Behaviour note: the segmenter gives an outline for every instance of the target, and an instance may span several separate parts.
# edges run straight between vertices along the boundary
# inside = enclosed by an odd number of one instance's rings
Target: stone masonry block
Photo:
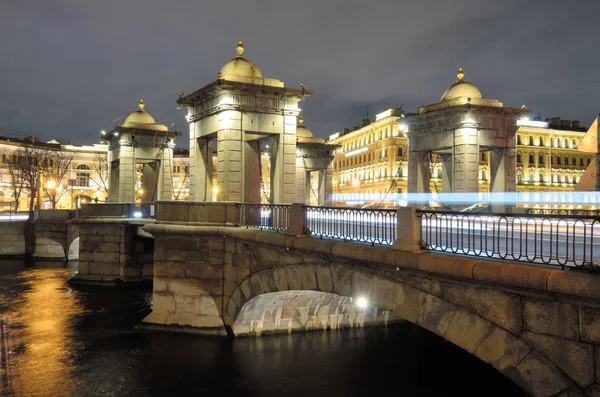
[[[533,350],[522,360],[509,376],[511,379],[532,396],[553,396],[566,389],[572,385],[572,382],[543,356],[534,350]]]
[[[494,327],[491,331],[481,342],[475,351],[474,355],[486,362],[505,374],[516,366],[528,354],[531,349],[527,344],[503,329],[498,327]]]
[[[278,291],[283,291],[288,290],[288,278],[287,273],[284,267],[275,267],[273,270],[273,275],[276,287]]]
[[[399,283],[396,288],[396,298],[392,313],[396,316],[416,324],[419,314],[421,308],[421,304],[424,300],[426,294],[414,288]]]
[[[489,333],[493,326],[492,323],[463,309],[457,309],[449,324],[445,337],[448,340],[456,345],[461,347],[473,354],[485,336]]]
[[[333,292],[333,286],[332,281],[331,270],[330,266],[316,265],[315,267],[315,271],[317,282],[317,290],[324,292],[329,292],[329,293]]]
[[[347,266],[339,264],[333,264],[332,267],[332,273],[334,292],[339,295],[347,296],[351,296],[352,292],[352,283],[354,270]]]
[[[553,336],[542,335],[525,331],[521,334],[521,339],[547,358],[558,367],[581,387],[584,388],[594,383],[595,379],[594,356],[593,345],[578,342]]]
[[[596,344],[600,344],[600,309],[583,306],[580,309],[580,330],[581,340],[588,342],[591,342]]]
[[[557,336],[576,340],[579,339],[579,310],[577,306],[553,301],[549,301],[525,297],[523,299],[523,314],[524,328],[532,332]]]
[[[522,326],[522,321],[521,300],[519,296],[487,288],[470,287],[456,284],[445,284],[443,294],[444,299],[468,310],[490,321],[515,334],[520,333]]]
[[[448,302],[429,294],[425,294],[421,302],[421,307],[416,323],[440,336],[445,337],[447,329],[456,309],[456,305]]]

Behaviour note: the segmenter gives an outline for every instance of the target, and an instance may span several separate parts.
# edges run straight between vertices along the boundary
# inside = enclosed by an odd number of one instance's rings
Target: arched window
[[[580,161],[579,164],[582,168],[584,165],[584,161],[583,157],[580,157]]]
[[[569,158],[570,157],[566,156],[565,157],[564,165],[569,165]]]
[[[529,164],[532,165],[534,164],[534,157],[533,153],[530,153],[529,158]]]
[[[557,165],[562,165],[562,162],[561,157],[559,154],[557,157]]]
[[[545,164],[544,163],[544,158],[543,154],[539,154],[538,163],[541,165]]]
[[[81,164],[76,167],[77,171],[76,176],[76,185],[80,187],[89,187],[90,185],[90,167],[85,164]]]
[[[533,137],[530,136],[529,139],[529,145],[532,146],[534,145],[534,142]]]

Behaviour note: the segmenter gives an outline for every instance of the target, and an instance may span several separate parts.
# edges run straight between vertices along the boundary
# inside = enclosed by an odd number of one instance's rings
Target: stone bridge
[[[144,320],[145,327],[225,335],[316,328],[333,328],[371,321],[384,323],[400,319],[414,323],[459,346],[497,369],[533,396],[600,396],[600,277],[592,274],[433,253],[402,251],[397,248],[414,246],[410,242],[395,244],[396,249],[345,243],[297,235],[301,228],[290,225],[286,234],[235,227],[208,225],[213,223],[234,224],[235,207],[227,203],[185,204],[160,210],[171,214],[143,228],[155,237],[153,311]],[[369,303],[361,316],[358,309],[347,308],[362,297]],[[402,224],[404,231],[411,229],[410,225]]]
[[[79,248],[79,229],[77,225],[72,224],[70,220],[76,217],[76,211],[66,210],[35,210],[32,221],[20,221],[2,222],[2,235],[0,239],[0,256],[29,256],[44,259],[56,259],[61,260],[78,258]]]

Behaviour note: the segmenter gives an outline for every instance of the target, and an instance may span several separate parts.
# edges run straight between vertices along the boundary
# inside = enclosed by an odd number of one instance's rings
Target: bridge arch
[[[584,394],[565,394],[569,392],[576,393],[581,392],[565,374],[552,362],[517,336],[467,309],[446,300],[436,291],[426,291],[392,277],[383,277],[363,269],[343,264],[322,265],[318,264],[301,264],[275,267],[253,273],[240,282],[225,300],[225,311],[222,316],[226,326],[233,327],[240,312],[246,303],[260,295],[274,292],[293,291],[316,291],[354,298],[364,295],[372,305],[389,312],[396,318],[403,319],[426,329],[469,352],[481,360],[491,365],[533,396],[575,396]]]
[[[79,241],[80,243],[79,234],[79,227],[74,225],[69,225],[67,238],[66,251],[67,260],[75,260],[79,259]]]
[[[48,235],[36,236],[35,240],[35,244],[34,257],[50,259],[65,259],[67,253],[65,245],[65,241],[59,238],[54,238],[51,234],[45,233]]]

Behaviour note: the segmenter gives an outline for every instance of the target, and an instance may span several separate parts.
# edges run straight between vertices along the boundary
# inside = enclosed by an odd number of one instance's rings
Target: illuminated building
[[[402,109],[389,109],[376,115],[374,122],[364,119],[360,127],[354,127],[352,131],[345,129],[330,136],[327,143],[340,145],[333,162],[333,189],[336,202],[346,201],[350,204],[380,203],[397,204],[399,198],[398,194],[403,195],[407,192],[408,147],[408,140],[406,136],[407,125],[403,122],[404,116]],[[435,157],[432,165],[431,192],[441,189],[441,165]],[[342,200],[342,194],[346,199]]]
[[[537,192],[542,191],[572,191],[593,158],[592,154],[577,151],[577,146],[585,134],[587,129],[581,127],[579,121],[561,120],[557,117],[545,121],[537,120],[520,120],[517,135],[517,150],[516,171],[517,191]]]
[[[106,158],[107,144],[75,145],[68,143],[62,144],[54,140],[47,142],[40,142],[37,137],[17,138],[0,136],[0,211],[14,211],[15,200],[8,169],[8,164],[16,150],[26,146],[43,150],[62,151],[74,155],[68,171],[62,181],[45,181],[46,186],[50,186],[58,191],[56,209],[74,209],[79,203],[92,202],[105,202],[107,195],[107,179]],[[29,199],[26,189],[23,189],[17,210],[24,211],[29,209]],[[51,208],[51,204],[47,198],[43,197],[42,209]]]

